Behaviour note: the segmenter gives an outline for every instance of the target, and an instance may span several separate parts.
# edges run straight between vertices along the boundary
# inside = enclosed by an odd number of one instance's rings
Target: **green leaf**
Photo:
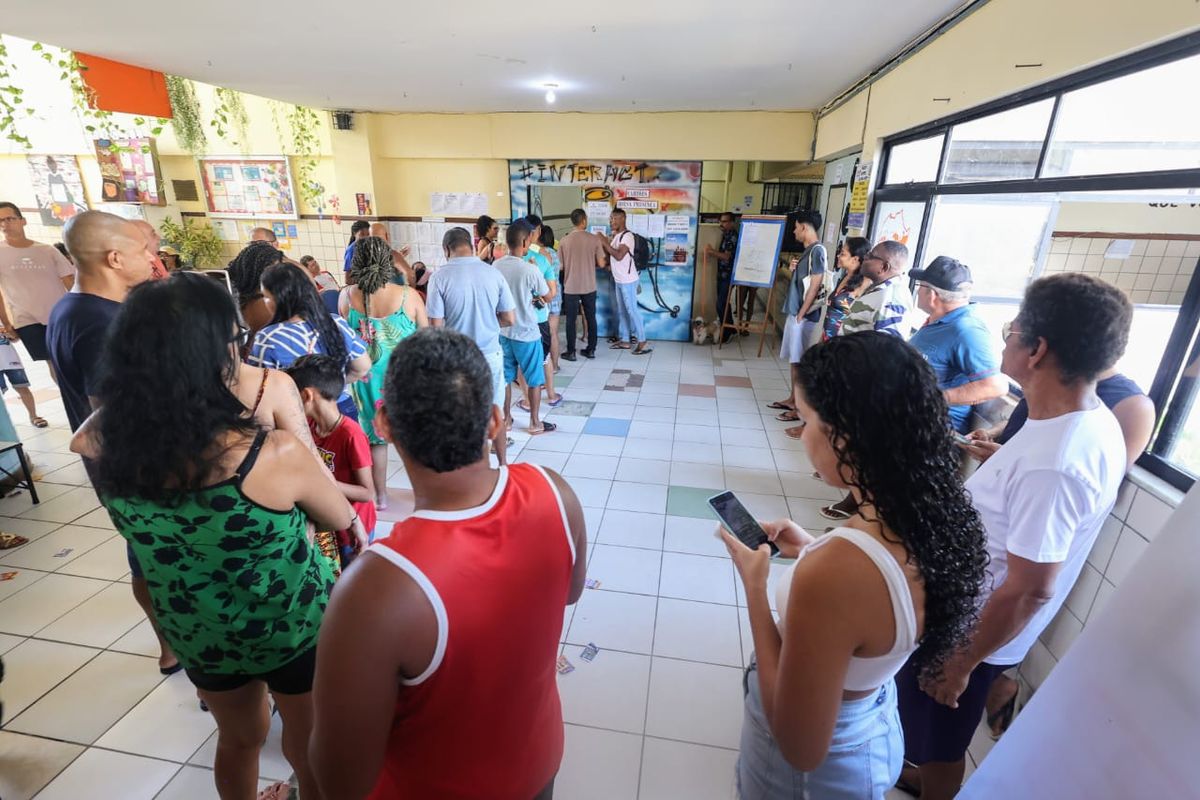
[[[32,51],[42,51],[44,48],[43,44],[39,42],[34,42],[32,46]]]

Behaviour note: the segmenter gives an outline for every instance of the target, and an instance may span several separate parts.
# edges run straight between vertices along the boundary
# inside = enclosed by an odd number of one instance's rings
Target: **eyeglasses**
[[[243,347],[247,344],[249,339],[250,329],[244,325],[238,323],[237,331],[231,339],[230,341],[236,343],[241,347]]]
[[[1002,338],[1005,343],[1013,335],[1022,333],[1022,331],[1015,329],[1013,320],[1003,324],[1002,329]]]

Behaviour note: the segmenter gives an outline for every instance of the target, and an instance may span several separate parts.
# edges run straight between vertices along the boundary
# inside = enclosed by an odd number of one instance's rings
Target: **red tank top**
[[[555,663],[576,552],[561,498],[550,478],[536,465],[516,464],[502,470],[493,494],[483,506],[456,512],[419,511],[395,526],[390,536],[369,548],[407,573],[424,590],[438,618],[439,633],[433,660],[425,673],[401,686],[385,762],[370,798],[530,800],[549,783],[558,770],[563,751],[563,726]]]

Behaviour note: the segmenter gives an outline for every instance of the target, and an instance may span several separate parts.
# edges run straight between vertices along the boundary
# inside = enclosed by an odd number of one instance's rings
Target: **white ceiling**
[[[316,107],[362,110],[470,112],[547,110],[542,83],[559,83],[557,111],[614,111],[816,109],[964,2],[956,0],[748,0],[644,0],[598,6],[580,2],[551,3],[540,0],[512,3],[459,0],[417,4],[382,0],[332,3],[315,0],[210,0],[204,3],[58,0],[51,14],[44,2],[5,3],[2,32],[257,94]]]

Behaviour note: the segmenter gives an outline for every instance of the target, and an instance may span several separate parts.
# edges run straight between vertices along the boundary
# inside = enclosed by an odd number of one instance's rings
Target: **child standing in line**
[[[377,519],[370,443],[362,428],[353,420],[343,415],[336,403],[344,388],[344,377],[340,365],[332,357],[315,354],[299,358],[286,371],[295,382],[300,394],[315,444],[325,463],[333,473],[339,488],[358,514],[368,536],[372,536]],[[346,568],[366,543],[356,542],[351,530],[335,532],[342,569]]]

